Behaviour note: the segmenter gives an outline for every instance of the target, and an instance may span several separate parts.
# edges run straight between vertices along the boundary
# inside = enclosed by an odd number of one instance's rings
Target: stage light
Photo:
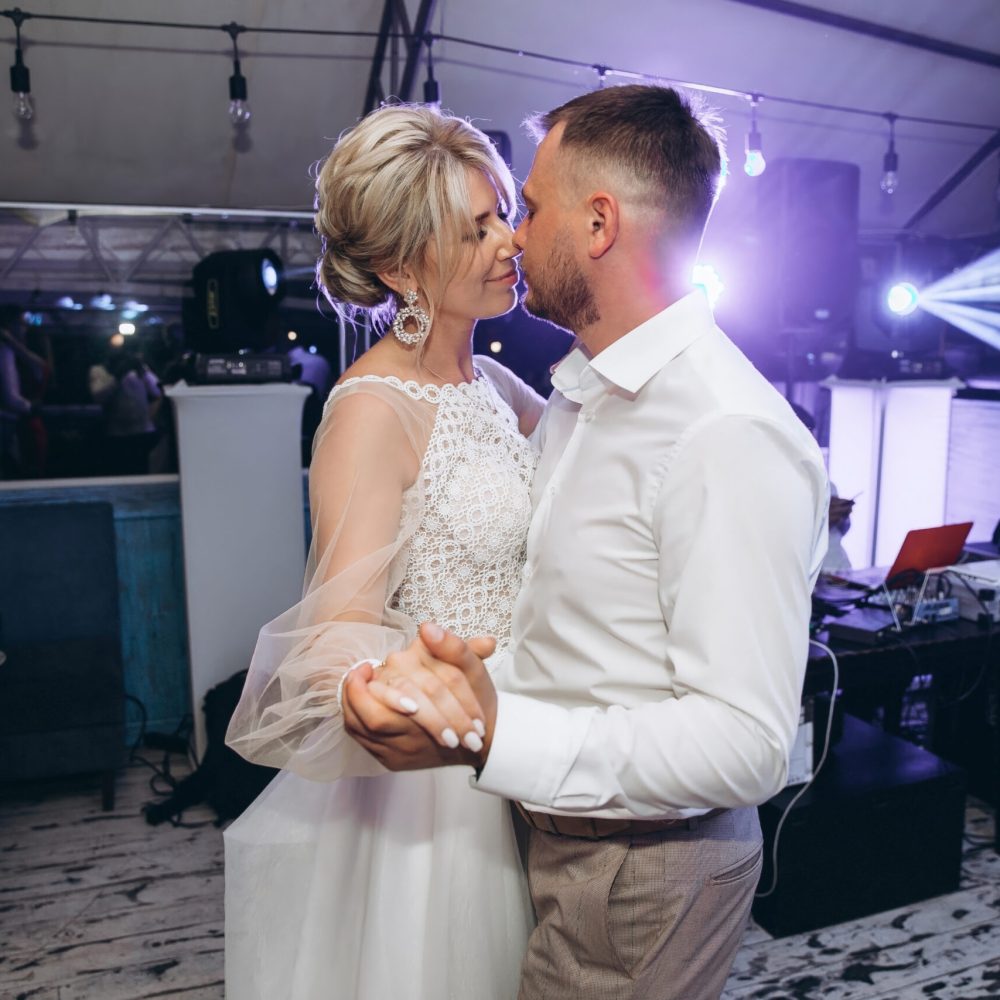
[[[297,332],[293,331],[288,331],[287,336],[288,341],[296,341],[298,337]]]
[[[502,342],[498,340],[490,341],[489,348],[492,353],[497,354],[501,352],[502,348]]]
[[[26,15],[17,8],[9,13],[14,23],[16,35],[15,40],[15,62],[10,68],[10,87],[13,94],[13,113],[16,118],[23,121],[31,121],[34,111],[30,90],[30,72],[24,64],[20,36],[20,27]]]
[[[917,309],[920,299],[919,292],[911,282],[901,282],[893,285],[888,292],[886,298],[886,304],[890,311],[899,316],[909,316]]]
[[[751,177],[759,176],[766,170],[766,161],[762,149],[761,135],[758,130],[756,112],[758,98],[755,94],[751,99],[751,126],[746,138],[744,172]]]
[[[270,259],[265,258],[261,263],[261,278],[264,288],[269,295],[273,296],[277,293],[279,282],[279,276],[276,268]]]
[[[243,27],[232,22],[222,28],[230,35],[233,45],[233,73],[229,79],[229,99],[228,113],[233,126],[247,125],[252,115],[247,101],[247,81],[241,72],[237,42],[237,38]]]
[[[232,352],[244,347],[259,350],[287,339],[288,327],[272,323],[275,307],[285,294],[286,284],[281,258],[269,247],[255,250],[217,251],[203,259],[194,269],[192,276],[194,296],[184,302],[184,326],[191,348],[200,353]]]
[[[701,288],[705,294],[711,307],[714,308],[725,287],[713,264],[698,264],[693,268],[692,277],[692,286]]]
[[[120,348],[125,344],[125,338],[121,333],[117,333],[112,335],[109,341],[111,347],[116,348]]]
[[[898,156],[895,150],[894,137],[894,127],[897,115],[888,112],[885,117],[889,124],[889,145],[883,160],[883,171],[880,183],[881,190],[888,195],[892,195],[898,187],[899,180],[898,173]]]
[[[134,324],[130,322],[123,322],[119,324],[118,331],[121,334],[126,336],[135,334],[136,328]]]

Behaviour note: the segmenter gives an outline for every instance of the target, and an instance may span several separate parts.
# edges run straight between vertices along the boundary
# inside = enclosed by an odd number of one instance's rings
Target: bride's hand
[[[367,684],[368,691],[387,708],[410,717],[441,747],[456,750],[460,745],[475,753],[482,751],[485,732],[485,713],[464,672],[457,667],[434,658],[418,635],[406,650],[389,655]],[[469,647],[484,660],[495,648],[495,640],[486,637],[469,640]]]

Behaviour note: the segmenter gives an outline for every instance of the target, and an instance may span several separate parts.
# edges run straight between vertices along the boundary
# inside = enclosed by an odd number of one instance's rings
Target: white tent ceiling
[[[378,30],[384,0],[237,0],[157,2],[26,0],[25,13],[218,24],[234,21],[249,28],[301,28],[306,34],[243,33],[238,40],[254,118],[240,135],[226,115],[232,44],[224,32],[26,19],[21,34],[37,114],[27,127],[6,112],[0,118],[0,201],[23,203],[131,205],[308,211],[312,196],[309,168],[363,109],[375,38],[315,35],[319,29],[371,32]],[[1000,3],[995,0],[835,0],[810,7],[995,55],[946,54],[769,10],[762,0],[548,0],[506,0],[437,0],[430,23],[431,32],[735,90],[1000,128]],[[896,126],[901,186],[891,199],[878,190],[888,130],[883,119],[786,104],[764,98],[758,112],[767,157],[812,157],[853,161],[861,167],[861,232],[896,233],[996,132],[904,121]],[[528,112],[548,108],[596,85],[595,71],[439,40],[433,49],[445,107],[512,136],[515,174],[525,177],[533,150],[519,124]],[[998,156],[993,153],[913,228],[916,233],[950,236],[990,233],[998,228]],[[722,231],[748,211],[755,183],[740,171],[749,107],[743,98],[714,98],[728,126],[734,168],[713,224]],[[44,256],[24,247],[26,222],[47,223],[66,214],[19,213],[0,225],[0,279],[3,289],[44,269]],[[148,234],[133,240],[113,278],[129,273],[148,244]],[[13,63],[13,23],[0,18],[0,36]],[[86,240],[77,240],[77,260],[96,258]],[[421,64],[413,97],[419,96],[425,68]],[[419,0],[406,0],[412,22]],[[389,60],[381,78],[390,91]]]

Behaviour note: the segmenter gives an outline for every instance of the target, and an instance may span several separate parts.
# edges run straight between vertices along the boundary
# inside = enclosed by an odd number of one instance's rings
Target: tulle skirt
[[[226,890],[226,1000],[498,1000],[514,1000],[520,967],[532,919],[507,801],[470,789],[468,768],[457,767],[318,783],[283,771],[225,834]]]

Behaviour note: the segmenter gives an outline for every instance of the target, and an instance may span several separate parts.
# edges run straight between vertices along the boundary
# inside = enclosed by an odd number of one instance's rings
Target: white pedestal
[[[285,384],[221,386],[189,386],[182,382],[166,390],[175,407],[180,467],[180,486],[191,682],[196,750],[199,760],[205,751],[205,727],[201,701],[208,689],[248,666],[260,627],[300,599],[305,561],[304,527],[300,435],[303,404],[309,388]]]
[[[908,530],[944,524],[948,459],[948,442],[951,400],[962,383],[956,379],[937,381],[859,381],[831,378],[822,383],[831,389],[829,476],[843,498],[858,497],[843,544],[854,567],[890,566]]]

